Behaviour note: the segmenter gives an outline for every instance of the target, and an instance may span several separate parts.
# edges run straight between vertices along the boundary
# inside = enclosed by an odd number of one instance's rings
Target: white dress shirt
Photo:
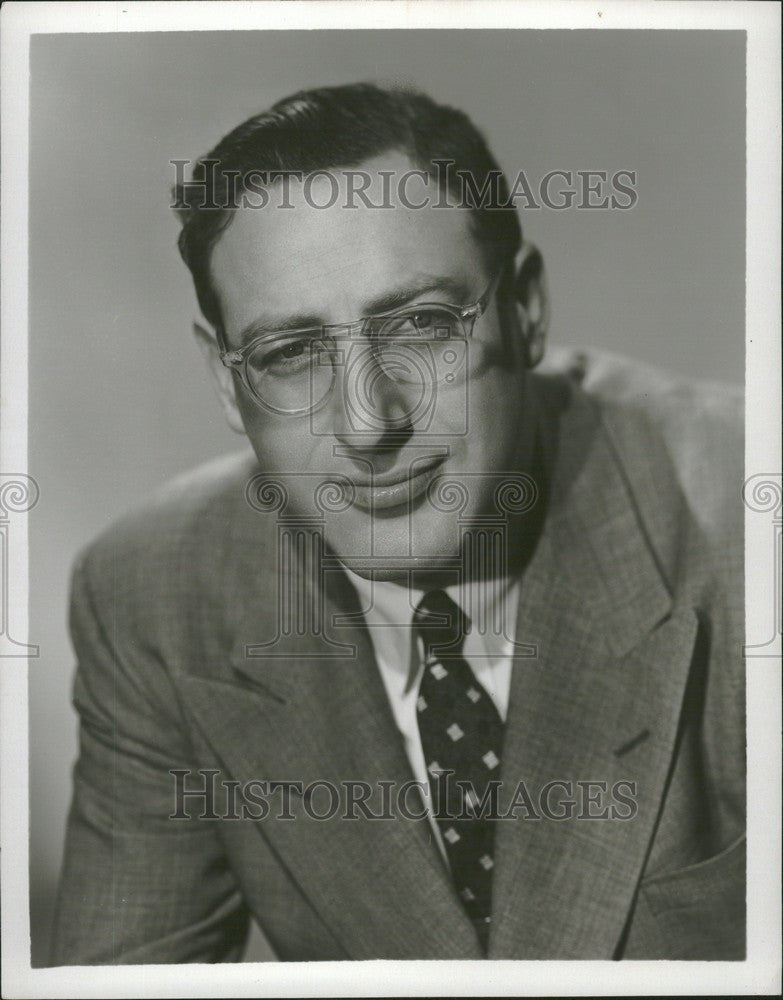
[[[423,669],[423,648],[421,640],[412,629],[412,615],[425,592],[391,583],[367,580],[344,568],[358,594],[373,644],[377,662],[395,722],[401,734],[414,777],[423,787],[429,820],[442,856],[447,858],[429,802],[429,778],[419,732],[416,705]],[[490,584],[470,582],[445,588],[449,595],[471,619],[471,626],[465,638],[463,654],[478,681],[490,697],[504,723],[507,715],[512,663],[512,655],[519,596],[519,580],[503,579]]]

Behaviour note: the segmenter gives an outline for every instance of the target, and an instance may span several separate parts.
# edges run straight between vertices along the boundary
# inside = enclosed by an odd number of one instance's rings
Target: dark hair
[[[404,151],[418,168],[435,177],[435,161],[452,161],[452,166],[438,174],[450,189],[459,177],[469,176],[480,191],[491,177],[491,199],[482,198],[470,206],[475,232],[492,267],[509,263],[521,244],[521,228],[514,207],[500,207],[508,202],[508,185],[482,135],[462,111],[439,104],[424,94],[404,89],[385,89],[367,82],[299,92],[274,104],[269,110],[252,117],[227,134],[210,153],[195,164],[204,174],[202,204],[190,202],[186,182],[175,188],[175,207],[183,224],[178,243],[181,256],[191,272],[202,314],[217,328],[221,326],[220,308],[211,283],[210,256],[218,237],[231,220],[228,183],[235,183],[251,172],[311,172],[333,168],[356,166],[371,157],[390,150]]]

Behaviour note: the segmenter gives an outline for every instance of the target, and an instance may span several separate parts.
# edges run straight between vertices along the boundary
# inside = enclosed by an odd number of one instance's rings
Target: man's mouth
[[[439,456],[428,461],[420,460],[403,469],[391,470],[368,481],[358,482],[352,480],[354,492],[353,505],[370,512],[398,507],[406,508],[425,491],[438,472],[444,461],[446,456]]]

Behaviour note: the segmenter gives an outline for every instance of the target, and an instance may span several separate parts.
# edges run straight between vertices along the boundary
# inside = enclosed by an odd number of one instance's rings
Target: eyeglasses
[[[276,414],[297,415],[312,413],[327,401],[337,380],[337,371],[340,367],[347,376],[360,379],[366,396],[372,400],[374,380],[380,371],[394,382],[426,388],[437,384],[454,382],[466,366],[467,342],[471,337],[476,320],[485,313],[499,281],[498,273],[475,303],[462,307],[441,303],[423,303],[341,324],[263,334],[238,350],[227,350],[222,332],[218,333],[222,365],[237,372],[243,383],[260,406]]]

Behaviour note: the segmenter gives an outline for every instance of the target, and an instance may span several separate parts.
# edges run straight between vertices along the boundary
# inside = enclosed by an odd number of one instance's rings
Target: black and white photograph
[[[4,996],[86,996],[776,994],[780,987],[780,512],[780,8],[760,3],[292,3],[7,4],[3,9],[3,456],[0,466]]]

